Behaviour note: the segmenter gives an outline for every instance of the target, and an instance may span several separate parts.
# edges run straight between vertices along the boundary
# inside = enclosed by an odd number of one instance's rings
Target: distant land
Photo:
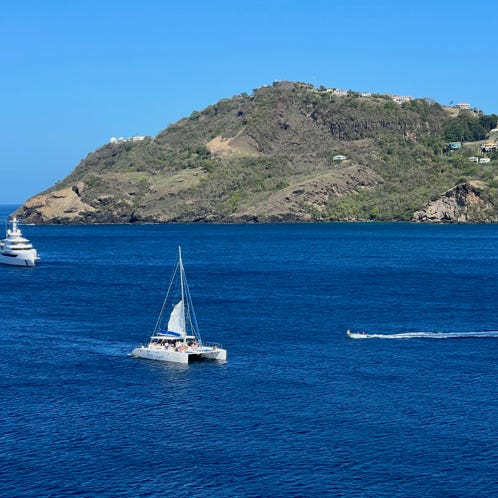
[[[26,222],[55,224],[205,222],[233,223],[250,222],[379,221],[451,222],[498,222],[498,117],[465,104],[443,106],[431,99],[354,92],[283,81],[220,101],[169,126],[154,137],[135,137],[115,139],[91,153],[64,179],[45,191],[27,200],[17,212]]]

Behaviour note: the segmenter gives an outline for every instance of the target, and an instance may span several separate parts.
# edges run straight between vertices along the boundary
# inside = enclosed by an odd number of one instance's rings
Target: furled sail
[[[184,303],[182,299],[181,301],[176,304],[170,316],[167,329],[167,335],[175,337],[183,337],[186,335],[185,328],[185,322]]]

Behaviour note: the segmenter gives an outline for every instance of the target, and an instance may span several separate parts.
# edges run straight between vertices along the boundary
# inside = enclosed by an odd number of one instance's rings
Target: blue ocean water
[[[0,496],[159,496],[198,497],[323,496],[484,497],[496,495],[498,470],[497,338],[378,340],[347,340],[345,329],[391,334],[413,331],[498,331],[498,225],[449,226],[337,223],[333,224],[241,225],[23,226],[23,232],[37,247],[43,260],[36,269],[0,266],[0,375],[2,418],[0,433]],[[228,350],[228,363],[197,363],[186,366],[150,362],[127,357],[132,347],[146,340],[154,327],[180,244],[203,339],[221,342]]]

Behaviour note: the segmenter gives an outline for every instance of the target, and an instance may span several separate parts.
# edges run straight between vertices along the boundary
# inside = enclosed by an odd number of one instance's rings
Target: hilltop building
[[[143,141],[143,140],[148,137],[144,136],[134,136],[126,138],[122,137],[117,138],[112,136],[108,143],[114,144],[118,143],[131,142]]]
[[[490,142],[484,144],[480,146],[481,151],[485,153],[490,152],[496,152],[498,148],[498,145],[494,143]]]
[[[391,96],[392,100],[396,103],[401,105],[403,103],[411,101],[413,98],[410,96]]]

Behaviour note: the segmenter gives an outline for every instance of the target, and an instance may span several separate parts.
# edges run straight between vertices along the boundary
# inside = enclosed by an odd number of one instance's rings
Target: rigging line
[[[170,281],[166,295],[165,299],[163,301],[160,313],[156,322],[156,324],[154,330],[153,335],[156,335],[160,327],[160,323],[162,319],[164,312],[165,307],[176,275],[179,267],[179,262],[178,262],[172,275]]]
[[[185,285],[187,296],[188,305],[189,313],[189,318],[191,325],[193,331],[199,342],[202,343],[202,339],[196,317],[195,310],[193,306],[192,301],[190,290],[186,277],[184,274],[185,280]]]

